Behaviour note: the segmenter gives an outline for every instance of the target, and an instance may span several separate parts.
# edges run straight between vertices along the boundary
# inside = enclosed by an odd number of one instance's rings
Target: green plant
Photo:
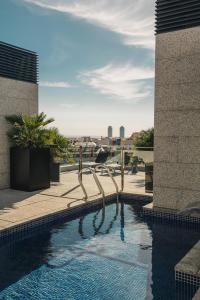
[[[132,165],[137,165],[140,161],[138,157],[139,156],[132,156],[130,161]]]
[[[47,119],[46,115],[42,112],[41,114],[30,116],[25,114],[19,115],[13,115],[7,116],[5,117],[7,121],[12,127],[8,132],[8,136],[13,146],[18,146],[24,148],[42,148],[46,147],[49,143],[49,129],[46,128],[46,126],[54,121],[55,120],[51,118]]]
[[[139,160],[138,156],[132,156],[130,161],[132,169],[132,174],[136,174],[138,171],[138,166]]]
[[[133,142],[133,145],[138,148],[148,147],[151,148],[154,146],[154,128],[149,128],[151,129],[141,131],[135,138]]]
[[[14,115],[6,116],[6,119],[10,125],[12,125],[11,129],[8,131],[8,135],[11,142],[14,146],[25,148],[39,148],[50,147],[53,160],[57,161],[62,160],[68,160],[68,162],[73,161],[73,149],[71,143],[67,138],[60,134],[57,128],[46,128],[46,126],[52,123],[55,120],[51,118],[48,119],[44,113],[41,113],[38,115],[29,116],[24,114],[20,115]]]
[[[73,148],[71,142],[64,136],[60,134],[57,128],[50,128],[49,131],[49,143],[51,147],[51,151],[52,157],[54,161],[65,161],[67,160],[69,162],[73,161]]]

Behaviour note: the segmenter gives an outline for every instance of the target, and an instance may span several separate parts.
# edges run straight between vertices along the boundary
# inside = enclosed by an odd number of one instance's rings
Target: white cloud
[[[101,68],[84,72],[80,74],[80,78],[83,83],[97,90],[102,94],[104,94],[118,100],[133,101],[137,102],[139,99],[143,99],[151,95],[152,87],[147,84],[146,80],[154,78],[154,70],[149,68],[139,67],[132,66],[131,64],[121,65],[117,65],[109,64]]]
[[[154,49],[154,14],[155,0],[83,0],[24,0],[24,2],[36,5],[45,8],[58,11],[63,13],[67,13],[79,18],[86,20],[86,21],[119,34],[123,37],[123,42],[128,45],[138,46],[150,49]]]
[[[39,85],[42,87],[57,88],[70,88],[73,86],[67,82],[56,82],[44,81],[40,81]]]

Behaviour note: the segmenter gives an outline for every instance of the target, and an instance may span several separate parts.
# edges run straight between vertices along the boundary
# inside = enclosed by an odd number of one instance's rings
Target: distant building
[[[121,146],[123,146],[125,150],[132,150],[133,146],[133,140],[130,136],[130,138],[127,138],[121,139]]]
[[[112,138],[113,133],[113,129],[112,126],[109,126],[108,129],[108,138]]]
[[[88,142],[92,142],[92,140],[90,136],[84,136],[83,138],[83,142],[87,143]]]
[[[96,142],[98,146],[109,146],[111,142],[110,138],[106,137],[100,137],[102,138],[95,141]]]
[[[120,129],[120,138],[124,138],[125,136],[125,130],[124,126],[121,126]]]
[[[121,144],[121,138],[117,138],[113,140],[113,145],[116,146],[120,146]]]

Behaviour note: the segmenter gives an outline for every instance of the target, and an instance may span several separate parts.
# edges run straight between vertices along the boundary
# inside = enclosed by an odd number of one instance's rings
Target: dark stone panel
[[[25,81],[33,83],[37,83],[38,79],[38,57],[36,53],[31,51],[27,50],[11,45],[1,42],[0,43],[0,76],[6,77],[12,79]]]
[[[156,32],[157,34],[167,32],[179,30],[193,27],[198,26],[200,26],[200,1],[198,0],[156,0]]]

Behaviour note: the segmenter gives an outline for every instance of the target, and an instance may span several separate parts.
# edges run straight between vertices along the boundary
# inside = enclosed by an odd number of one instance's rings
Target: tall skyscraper
[[[108,126],[108,138],[112,138],[113,133],[113,129],[112,126]]]
[[[125,136],[125,130],[124,126],[121,126],[120,129],[120,138],[124,138]]]

